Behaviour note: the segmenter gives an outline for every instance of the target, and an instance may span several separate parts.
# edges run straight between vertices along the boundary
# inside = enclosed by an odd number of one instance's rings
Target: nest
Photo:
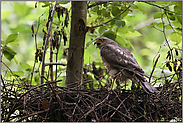
[[[71,89],[64,87],[50,85],[54,82],[49,82],[38,86],[30,87],[25,87],[21,89],[19,85],[12,84],[8,84],[2,87],[1,98],[2,96],[1,109],[1,121],[28,122],[47,122],[51,121],[54,122],[58,121],[81,122],[86,121],[93,122],[105,121],[112,122],[118,121],[129,122],[144,122],[167,121],[174,121],[181,122],[182,116],[182,101],[181,94],[182,92],[181,83],[167,83],[158,89],[162,92],[158,94],[149,94],[145,93],[142,89],[137,89],[135,93],[130,90],[121,90],[121,92],[114,90],[110,91],[104,88],[98,90],[84,89]],[[20,93],[16,93],[21,91],[14,91],[15,86],[21,90],[23,89],[26,92]]]

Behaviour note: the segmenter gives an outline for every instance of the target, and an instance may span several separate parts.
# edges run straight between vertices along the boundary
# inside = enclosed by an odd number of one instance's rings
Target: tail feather
[[[138,80],[139,81],[141,86],[145,92],[150,93],[151,93],[160,92],[148,82],[147,81],[144,76],[139,74],[140,73],[136,73]]]
[[[146,91],[148,93],[160,92],[148,82],[140,82],[141,87],[145,90],[143,91]]]

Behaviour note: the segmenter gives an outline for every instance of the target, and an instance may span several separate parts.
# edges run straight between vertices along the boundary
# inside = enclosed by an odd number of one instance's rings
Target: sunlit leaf
[[[6,41],[6,45],[7,44],[16,40],[18,36],[18,34],[11,34],[7,37]]]
[[[66,4],[70,2],[71,1],[58,1],[59,4]]]
[[[153,15],[154,19],[161,18],[162,17],[162,13],[161,12],[157,12]],[[164,18],[164,15],[163,16]]]
[[[17,53],[10,48],[11,47],[6,46],[4,52],[3,53],[6,58],[10,61],[12,60]]]
[[[24,72],[22,71],[12,71],[14,75],[17,75],[15,76],[20,77],[24,75]]]
[[[99,30],[99,34],[103,34],[101,33],[105,32],[105,28],[104,27],[100,27]]]
[[[173,24],[175,27],[182,28],[182,25],[177,21],[178,22],[174,21]]]
[[[114,6],[112,6],[112,15],[115,16],[116,16],[121,12],[118,7]]]
[[[19,62],[20,65],[23,69],[28,70],[32,67],[28,64],[24,62]]]
[[[143,7],[139,5],[136,5],[138,10],[142,12],[144,15],[145,13],[145,11]]]
[[[170,37],[171,41],[176,42],[177,42],[178,45],[182,40],[182,36],[181,33],[176,32],[172,32],[170,35]]]
[[[122,15],[121,13],[121,18],[124,18],[126,15],[127,17],[127,15],[129,12],[129,10],[126,10]]]

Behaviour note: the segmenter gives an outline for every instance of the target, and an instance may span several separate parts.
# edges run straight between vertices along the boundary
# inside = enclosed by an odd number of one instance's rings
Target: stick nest
[[[182,116],[182,83],[168,83],[158,88],[162,92],[158,94],[147,94],[141,89],[137,89],[135,93],[130,90],[121,90],[121,92],[115,91],[117,90],[110,91],[104,88],[98,90],[84,89],[69,89],[65,87],[54,86],[50,84],[50,83],[32,87],[26,87],[22,89],[26,92],[20,93],[16,93],[21,91],[16,91],[13,89],[18,88],[22,90],[19,85],[13,84],[7,84],[2,87],[1,96],[1,121],[28,122],[45,122],[43,121],[49,122],[50,121],[55,122],[61,121],[80,122],[87,121],[91,122],[98,121],[107,121],[112,122],[116,121],[131,122],[144,122],[167,121],[176,121],[181,122]]]

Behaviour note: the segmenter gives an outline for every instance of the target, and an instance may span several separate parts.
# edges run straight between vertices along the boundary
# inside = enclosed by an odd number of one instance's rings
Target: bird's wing
[[[137,71],[144,73],[143,71],[137,62],[134,56],[129,50],[125,48],[120,46],[120,45],[107,44],[107,45],[102,48],[100,52],[101,53],[101,57],[109,64],[114,67],[121,67]]]

